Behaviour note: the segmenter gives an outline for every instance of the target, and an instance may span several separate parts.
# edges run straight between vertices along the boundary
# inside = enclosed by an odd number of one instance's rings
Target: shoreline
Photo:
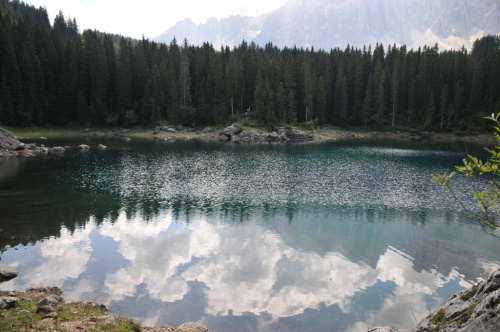
[[[209,141],[228,141],[220,132],[225,128],[218,126],[198,128],[183,128],[174,132],[159,131],[158,134],[154,134],[154,129],[141,127],[129,129],[118,128],[112,129],[102,128],[84,129],[86,128],[40,127],[21,128],[5,127],[22,141],[37,140],[44,139],[85,137],[106,138],[130,138],[153,139],[169,141],[197,139]],[[331,140],[366,139],[371,139],[375,140],[386,139],[417,141],[469,142],[474,143],[491,144],[497,142],[492,133],[480,133],[448,132],[444,133],[420,132],[415,130],[397,131],[392,131],[392,128],[384,128],[385,130],[350,128],[345,129],[333,128],[323,128],[313,129],[298,126],[292,128],[304,132],[313,138],[299,141],[306,143],[323,142]],[[272,132],[262,127],[250,127],[242,129],[261,135],[271,134]],[[252,140],[244,143],[254,143]]]
[[[101,139],[112,139],[121,140],[125,143],[136,139],[169,142],[197,140],[208,142],[220,142],[238,144],[283,144],[289,142],[295,144],[317,144],[332,141],[343,141],[364,140],[368,141],[435,142],[474,144],[489,147],[495,146],[497,139],[493,134],[484,134],[446,133],[420,132],[415,130],[403,131],[377,131],[330,128],[319,128],[315,129],[298,127],[279,128],[272,132],[261,127],[243,127],[232,125],[223,129],[219,127],[192,128],[172,127],[138,128],[129,129],[123,128],[108,129],[70,128],[57,127],[53,128],[46,127],[40,128],[35,127],[25,128],[0,128],[4,133],[8,132],[11,140],[17,142],[8,149],[0,148],[0,160],[18,157],[32,157],[42,154],[53,153],[60,154],[73,147],[63,140],[74,140],[80,137],[84,139],[92,138],[96,140]],[[75,149],[86,150],[91,148],[82,140]],[[99,142],[98,150],[106,150],[108,147]],[[58,140],[59,146],[52,146],[53,140]],[[4,138],[0,137],[0,144]],[[3,143],[1,147],[7,147]],[[18,147],[14,149],[14,145]]]

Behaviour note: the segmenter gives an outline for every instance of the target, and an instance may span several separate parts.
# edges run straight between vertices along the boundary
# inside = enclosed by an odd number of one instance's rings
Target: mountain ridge
[[[486,0],[479,2],[469,2],[465,0],[409,0],[405,1],[393,0],[320,0],[313,1],[297,0],[289,0],[281,7],[269,13],[254,17],[236,15],[220,19],[210,18],[204,23],[196,24],[190,19],[181,21],[153,40],[160,42],[169,42],[175,37],[179,40],[187,39],[190,44],[200,45],[207,41],[217,47],[223,45],[232,46],[239,45],[242,41],[253,42],[262,46],[270,42],[279,47],[313,47],[327,50],[338,47],[343,48],[349,45],[357,47],[376,43],[404,45],[411,47],[437,44],[443,49],[471,48],[474,40],[484,35],[500,35],[500,2],[496,0]]]

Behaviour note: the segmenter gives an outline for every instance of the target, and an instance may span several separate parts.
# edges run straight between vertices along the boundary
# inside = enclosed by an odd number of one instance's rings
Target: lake
[[[42,141],[46,146],[88,144],[93,148],[85,153],[72,149],[63,154],[22,158],[0,159],[0,265],[18,265],[20,273],[18,278],[0,285],[2,290],[22,290],[38,286],[59,286],[66,301],[93,301],[106,304],[113,312],[132,317],[141,323],[152,326],[173,325],[204,319],[211,331],[366,331],[368,327],[388,325],[397,330],[408,330],[456,292],[470,286],[499,266],[500,240],[486,234],[447,193],[431,182],[431,174],[441,173],[461,163],[466,150],[480,152],[479,147],[440,142],[343,141],[314,144],[226,144],[195,141],[175,142],[100,140],[83,138],[76,141]],[[456,180],[461,199],[471,201],[471,195],[464,189],[477,182],[461,177]],[[105,152],[96,149],[98,142],[110,146]]]

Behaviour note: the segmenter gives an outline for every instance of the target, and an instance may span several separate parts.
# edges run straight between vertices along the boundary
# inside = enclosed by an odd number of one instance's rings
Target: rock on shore
[[[228,141],[232,141],[239,142],[237,141],[252,142],[276,142],[299,141],[307,141],[315,139],[312,134],[299,130],[293,128],[291,129],[280,128],[270,133],[263,132],[256,130],[243,130],[233,125],[224,129],[220,134],[226,136]]]
[[[446,332],[457,331],[465,332],[488,331],[500,331],[500,268],[486,280],[481,282],[469,289],[456,294],[438,309],[419,323],[416,329],[417,332],[432,331],[442,331]]]
[[[0,148],[3,149],[11,150],[15,150],[24,145],[20,142],[15,135],[11,134],[13,133],[3,128],[0,128]]]

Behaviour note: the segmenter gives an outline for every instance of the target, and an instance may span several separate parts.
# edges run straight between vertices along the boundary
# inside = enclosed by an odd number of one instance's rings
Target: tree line
[[[405,126],[432,130],[477,129],[484,125],[482,117],[500,111],[500,36],[487,36],[475,41],[472,51],[464,49],[440,52],[437,45],[414,49],[404,46],[377,44],[373,47],[334,49],[329,51],[291,47],[280,49],[269,43],[263,47],[244,41],[236,47],[216,49],[209,43],[198,46],[189,45],[186,40],[179,44],[175,39],[169,44],[157,43],[144,38],[140,40],[89,30],[80,33],[76,20],[59,13],[51,25],[45,8],[36,8],[18,1],[0,0],[0,123],[13,126],[80,123],[87,125],[145,125],[165,122],[190,125],[225,124],[244,116],[250,116],[261,125],[278,124],[313,123],[320,125],[359,126]]]

